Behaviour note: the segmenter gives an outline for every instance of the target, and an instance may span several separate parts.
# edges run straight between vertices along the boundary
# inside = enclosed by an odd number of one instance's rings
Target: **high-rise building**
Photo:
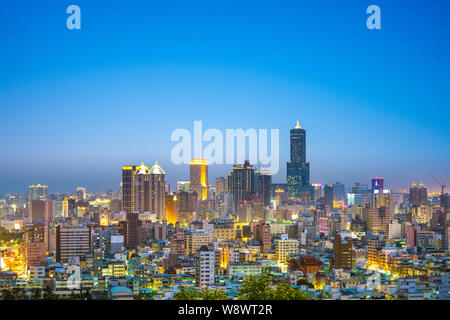
[[[271,195],[272,177],[269,171],[263,170],[262,170],[256,175],[257,179],[257,193],[261,195],[263,199],[264,206],[270,206]]]
[[[34,224],[44,224],[46,225],[54,221],[54,200],[30,200],[30,212],[29,221]]]
[[[186,252],[189,254],[195,254],[197,250],[198,250],[203,246],[208,246],[211,242],[211,236],[207,234],[204,230],[193,230],[187,235],[186,236]]]
[[[352,244],[349,242],[344,241],[341,237],[340,234],[336,233],[334,237],[334,268],[341,269],[339,268],[346,269],[351,269],[352,267]]]
[[[165,221],[166,219],[168,224],[172,224],[171,223],[175,225],[178,221],[178,199],[176,194],[169,194],[171,195],[166,195],[165,202]]]
[[[69,215],[69,203],[67,197],[65,197],[63,201],[62,216],[64,217],[68,217]]]
[[[135,167],[134,178],[134,210],[132,211],[139,212],[150,212],[150,196],[151,198],[149,183],[149,171],[150,173],[149,167],[147,167],[142,162],[140,166]]]
[[[135,170],[136,172],[135,166],[122,166],[122,183],[121,187],[122,193],[122,211],[129,213],[134,212],[134,184]]]
[[[127,229],[126,236],[126,244],[129,249],[130,249],[134,248],[138,246],[138,238],[139,214],[136,212],[130,212],[132,213],[127,213],[127,218],[126,225]]]
[[[195,263],[196,269],[196,283],[197,287],[202,287],[202,288],[214,285],[215,281],[215,251],[210,249],[206,246],[202,246],[196,253]]]
[[[325,185],[324,188],[324,195],[325,205],[327,205],[333,208],[334,191],[334,187],[333,184],[329,184],[331,185]]]
[[[272,239],[270,225],[263,220],[261,220],[254,228],[254,239],[259,241],[260,243],[260,251],[263,252],[267,251],[272,249]]]
[[[256,191],[255,170],[253,166],[252,167],[247,159],[243,165],[234,165],[231,173],[227,176],[228,182],[228,192],[233,194],[234,206],[236,212],[240,202],[240,201],[244,201],[251,200],[252,196]]]
[[[39,185],[33,185],[28,187],[29,190],[28,195],[29,201],[34,200],[46,200],[48,195],[48,187],[49,186],[37,184]]]
[[[86,253],[90,253],[92,249],[91,236],[91,227],[78,226],[76,227],[61,225],[56,226],[56,262],[66,262],[71,259],[82,256]]]
[[[226,183],[226,179],[223,177],[218,177],[217,179],[216,177],[215,193],[216,197],[222,193],[223,192],[227,192]]]
[[[160,221],[164,220],[165,214],[165,201],[166,191],[165,176],[165,172],[157,162],[151,167],[149,174],[149,181],[150,203],[150,211],[156,214],[158,220]]]
[[[418,186],[414,183],[413,183],[410,188],[410,201],[412,206],[426,206],[427,204],[427,198],[428,196],[427,189],[422,183]]]
[[[215,207],[216,211],[220,213],[221,218],[227,218],[232,214],[234,209],[233,196],[231,193],[225,192],[223,192],[216,196]]]
[[[127,213],[138,212],[154,212],[159,220],[164,219],[165,213],[165,196],[166,192],[165,177],[165,172],[156,162],[150,169],[142,163],[140,166],[122,166],[122,210]]]
[[[384,178],[383,178],[376,177],[371,179],[371,184],[372,188],[371,189],[373,193],[375,190],[379,190],[377,191],[382,192],[384,189]]]
[[[78,203],[79,202],[85,201],[86,197],[86,188],[80,187],[76,189],[77,199]]]
[[[290,197],[299,197],[303,191],[306,191],[310,189],[310,164],[306,162],[306,131],[300,127],[298,120],[296,125],[290,132],[290,162],[287,163],[287,178],[288,192]]]
[[[345,199],[345,185],[340,182],[336,182],[333,186],[334,201],[335,200],[340,201],[344,201]]]
[[[279,263],[280,264],[285,267],[288,263],[290,258],[290,255],[293,255],[298,254],[298,240],[292,239],[288,239],[288,236],[285,234],[283,234],[280,239],[275,240],[275,254],[276,258]]]
[[[194,158],[190,163],[190,189],[196,191],[199,197],[199,200],[207,200],[208,190],[208,163],[206,159],[198,158]]]
[[[27,269],[30,269],[31,266],[39,266],[45,261],[46,257],[45,225],[41,224],[33,224],[25,226],[24,237],[24,252]]]

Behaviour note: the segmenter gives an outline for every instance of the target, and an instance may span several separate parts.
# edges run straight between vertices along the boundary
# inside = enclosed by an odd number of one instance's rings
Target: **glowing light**
[[[165,174],[165,172],[160,165],[156,162],[155,163],[151,168],[150,170],[150,174]]]
[[[202,158],[193,158],[190,163],[190,165],[208,165],[208,163],[206,159]]]

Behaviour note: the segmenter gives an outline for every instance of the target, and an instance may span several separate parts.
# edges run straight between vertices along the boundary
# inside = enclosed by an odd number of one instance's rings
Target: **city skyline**
[[[334,305],[357,301],[391,305],[396,301],[450,301],[450,149],[450,105],[450,29],[446,23],[450,2],[442,0],[312,1],[285,0],[169,1],[76,0],[72,2],[16,0],[0,3],[0,105],[1,111],[0,198],[0,301],[56,302],[61,307],[74,301],[108,301],[108,305],[97,308],[104,317],[120,301],[135,301],[163,311],[165,315],[214,318],[265,315],[287,318],[313,301]],[[413,307],[399,307],[403,315]]]
[[[235,165],[242,165],[242,163],[237,163],[233,165],[228,165],[206,164],[209,170],[216,173],[216,175],[211,177],[209,184],[214,185],[215,178],[226,177],[230,173]],[[332,180],[318,181],[311,179],[311,184],[332,184],[337,182],[345,184],[346,191],[349,191],[354,183],[369,183],[372,178],[377,177],[377,174],[363,179],[351,181],[344,177]],[[185,168],[187,171],[178,176],[174,176],[169,174],[166,182],[170,187],[170,191],[175,191],[177,187],[177,182],[182,181],[189,180],[189,173],[192,163],[190,164],[182,164],[177,166]],[[427,187],[430,192],[437,193],[441,192],[441,185],[437,182],[446,184],[446,181],[441,179],[436,182],[435,177],[431,172],[428,172],[428,181],[433,181]],[[409,187],[413,184],[426,184],[421,180],[411,180],[409,183],[407,182],[397,188],[393,188],[389,183],[389,177],[383,179],[388,180],[387,187],[393,191],[400,192],[408,192]],[[50,188],[51,193],[70,193],[77,188],[81,187],[91,189],[88,185],[85,184],[81,185],[73,185],[72,189],[61,190],[57,190]],[[13,192],[9,191],[2,191],[0,188],[0,193],[6,194],[10,193],[21,194],[27,194],[25,189],[34,184],[39,184],[49,186],[49,183],[44,183],[41,182],[31,183],[24,187],[24,191]],[[117,185],[99,190],[90,190],[91,193],[104,193],[109,190],[119,190],[120,180]],[[288,161],[285,162],[280,159],[280,172],[285,172],[288,167]],[[299,125],[299,121],[297,121],[295,125],[291,128],[290,132],[300,129],[304,132],[307,131]],[[131,164],[133,166],[139,166],[138,163],[142,166],[147,163],[153,163],[150,161],[145,161],[141,160],[133,162],[136,164]],[[284,175],[286,180],[271,180],[275,184],[280,183],[284,184],[288,182],[286,173]],[[260,166],[257,164],[253,166],[258,170]],[[154,164],[158,165],[158,160],[153,160]],[[273,176],[279,178],[281,174],[279,173]],[[121,164],[121,167],[129,165],[130,163],[125,164]],[[308,158],[307,156],[306,160],[309,164]],[[192,161],[197,161],[194,157]],[[290,157],[292,160],[292,152]],[[217,167],[221,167],[218,171]],[[298,151],[294,151],[296,154]],[[165,167],[163,163],[162,167]],[[284,162],[285,166],[283,167]]]

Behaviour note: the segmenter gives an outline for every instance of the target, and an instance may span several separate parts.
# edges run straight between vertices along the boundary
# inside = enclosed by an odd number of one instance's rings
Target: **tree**
[[[19,300],[23,300],[27,299],[27,297],[24,289],[22,288],[14,288],[12,291],[13,296],[14,294],[15,299]]]
[[[196,288],[190,287],[181,287],[175,295],[175,300],[228,300],[226,293],[219,289],[206,289],[200,290]]]
[[[43,299],[46,300],[53,300],[57,297],[56,296],[53,292],[51,288],[48,286],[46,286],[44,290]]]
[[[285,283],[279,283],[274,290],[270,286],[271,280],[269,275],[264,274],[260,276],[252,276],[245,278],[238,295],[238,300],[307,300],[308,298],[306,294],[302,292],[298,289],[292,288],[291,284]]]
[[[201,293],[201,300],[228,300],[228,297],[225,292],[219,289],[203,289]]]
[[[313,288],[314,286],[305,279],[300,279],[297,281],[297,285],[302,286],[300,285],[305,285],[309,287],[309,288]]]
[[[33,288],[32,290],[31,299],[36,300],[38,300],[42,298],[42,290],[39,288]]]
[[[239,291],[238,298],[240,300],[269,300],[271,296],[271,289],[269,285],[270,279],[267,274],[264,274],[260,276],[250,276],[244,279],[243,283]]]
[[[290,284],[286,283],[282,283],[277,285],[276,289],[272,291],[270,300],[307,300],[308,298],[306,294],[302,292],[298,289],[293,288]]]
[[[199,300],[201,297],[201,292],[195,288],[191,287],[181,287],[175,295],[175,300]]]
[[[2,295],[1,294],[2,300],[15,300],[15,296],[14,295],[10,290],[6,289],[1,291]]]

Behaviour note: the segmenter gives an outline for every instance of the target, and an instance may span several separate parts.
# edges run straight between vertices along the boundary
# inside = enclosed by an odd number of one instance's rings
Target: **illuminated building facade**
[[[281,239],[279,239],[275,240],[275,255],[276,259],[283,269],[287,267],[290,257],[290,255],[294,255],[298,254],[298,240],[293,239],[289,239],[288,240],[287,235],[282,235]]]
[[[166,218],[168,224],[172,224],[171,223],[175,225],[178,221],[178,199],[176,195],[174,194],[170,194],[172,195],[166,195],[165,202],[165,220]]]
[[[194,158],[190,163],[190,189],[196,191],[199,197],[199,200],[203,201],[207,200],[208,196],[208,163],[206,159]]]

